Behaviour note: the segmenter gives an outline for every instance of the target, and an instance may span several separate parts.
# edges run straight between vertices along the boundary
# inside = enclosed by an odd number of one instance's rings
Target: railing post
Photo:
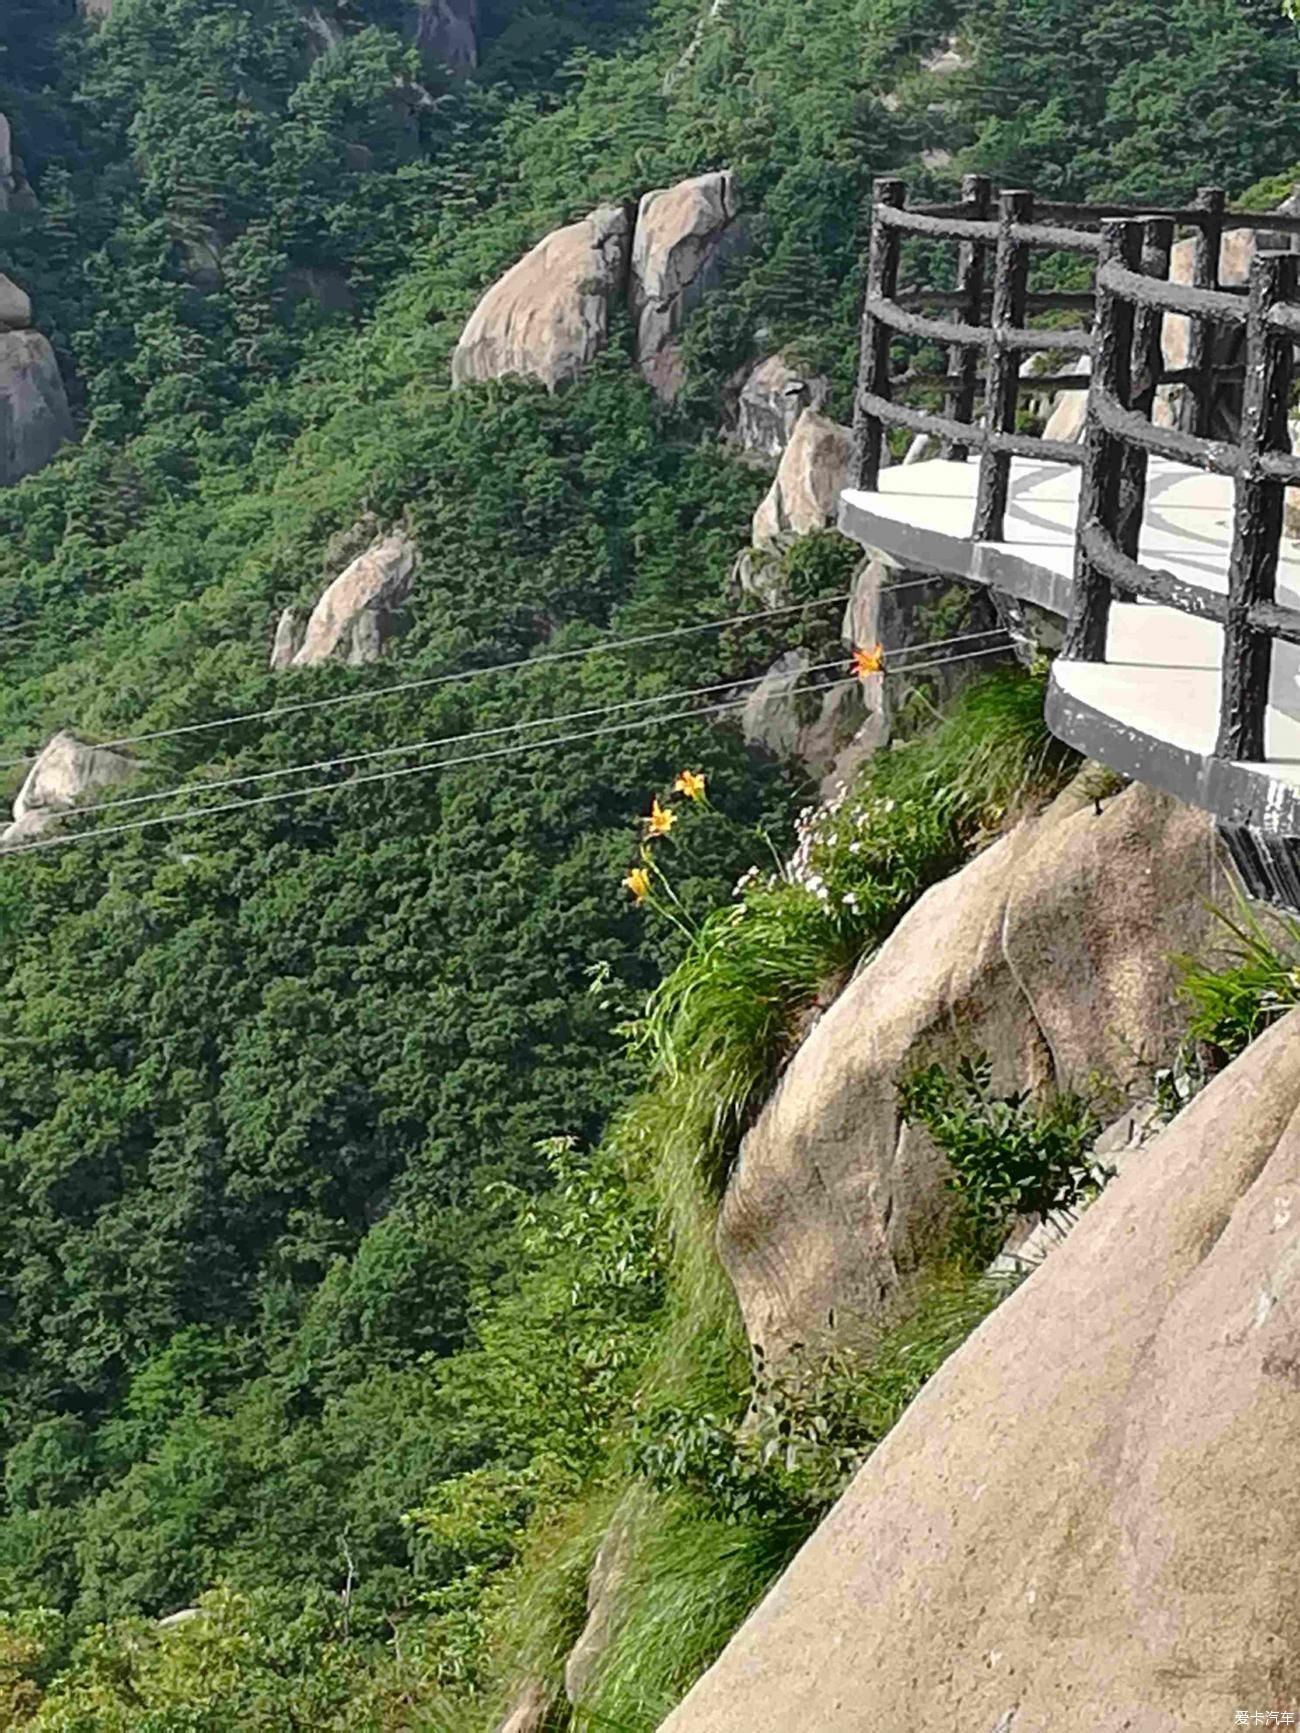
[[[1188,342],[1187,367],[1195,375],[1184,400],[1183,427],[1195,434],[1208,437],[1212,430],[1215,384],[1213,369],[1216,331],[1213,321],[1198,317],[1188,317]],[[1194,238],[1192,282],[1196,288],[1218,289],[1225,195],[1222,188],[1199,188],[1194,204],[1204,215]]]
[[[1265,725],[1271,667],[1271,633],[1250,623],[1253,605],[1274,599],[1285,484],[1261,475],[1258,460],[1263,453],[1288,449],[1287,411],[1292,369],[1292,340],[1269,323],[1269,315],[1276,302],[1294,299],[1300,256],[1288,252],[1257,254],[1251,265],[1246,342],[1246,363],[1240,443],[1241,457],[1236,482],[1227,610],[1223,644],[1222,691],[1217,756],[1250,763],[1265,758]]]
[[[973,421],[977,376],[978,352],[958,344],[950,347],[948,361],[949,387],[945,402],[945,417],[969,425]],[[956,288],[961,299],[955,317],[958,321],[976,326],[980,325],[985,277],[985,246],[980,241],[962,241],[959,250]],[[965,220],[984,221],[988,219],[992,193],[991,180],[984,175],[970,174],[963,177],[961,188],[962,215]],[[940,457],[965,462],[969,447],[956,442],[943,441],[940,446]]]
[[[1001,330],[1024,325],[1029,248],[1013,236],[1013,225],[1032,221],[1033,193],[1023,190],[1002,191],[999,199],[998,226],[990,325],[994,337],[987,365],[986,427],[989,432],[1013,432],[1018,399],[1020,352],[1002,347],[998,340]],[[997,541],[1002,539],[1011,465],[1011,454],[987,449],[982,454],[973,534],[975,541]]]
[[[1133,313],[1129,405],[1150,419],[1163,366],[1162,329],[1164,319],[1159,309],[1140,304]],[[1122,552],[1136,559],[1144,514],[1148,455],[1145,449],[1135,445],[1125,448],[1120,476],[1114,541]],[[1142,247],[1141,264],[1144,275],[1161,280],[1168,278],[1173,232],[1171,218],[1147,218],[1142,220]]]
[[[1132,220],[1110,218],[1102,221],[1096,285],[1096,313],[1093,326],[1093,359],[1077,522],[1073,606],[1063,649],[1065,657],[1085,661],[1105,661],[1111,593],[1110,581],[1084,553],[1083,531],[1094,524],[1113,537],[1118,517],[1120,479],[1125,457],[1123,443],[1104,430],[1094,408],[1103,393],[1126,409],[1129,405],[1133,322],[1133,306],[1106,283],[1106,270],[1112,264],[1133,270],[1140,259],[1141,230]]]
[[[891,299],[896,295],[900,245],[900,231],[877,220],[875,212],[880,206],[902,207],[905,199],[904,183],[896,178],[878,178],[873,185],[873,217],[869,249],[868,276],[861,331],[860,364],[853,419],[854,458],[852,471],[857,487],[872,492],[878,487],[884,432],[879,418],[866,414],[862,406],[867,395],[890,398],[889,360],[892,330],[871,315],[871,302],[877,298]]]

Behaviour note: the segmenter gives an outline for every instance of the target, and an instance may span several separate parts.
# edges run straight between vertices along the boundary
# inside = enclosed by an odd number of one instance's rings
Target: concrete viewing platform
[[[1223,824],[1300,836],[1300,647],[1275,640],[1266,724],[1266,760],[1240,764],[1213,757],[1219,717],[1223,628],[1156,602],[1137,601],[1112,605],[1105,662],[1054,661],[1047,699],[1047,721],[1057,735],[1090,757],[1210,811]],[[1003,541],[977,544],[971,538],[979,465],[937,460],[883,470],[878,493],[847,490],[841,495],[840,528],[844,534],[906,568],[980,583],[1064,617],[1071,609],[1080,469],[1018,457],[1013,462]],[[1138,559],[1198,588],[1226,595],[1234,510],[1232,480],[1162,459],[1151,459]],[[1300,546],[1283,537],[1277,576],[1277,600],[1300,608]]]

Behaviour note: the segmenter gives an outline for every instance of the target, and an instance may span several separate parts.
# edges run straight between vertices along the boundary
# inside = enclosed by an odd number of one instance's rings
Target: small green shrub
[[[1037,1101],[1029,1091],[1000,1098],[991,1094],[991,1065],[987,1057],[963,1058],[951,1072],[938,1062],[915,1072],[900,1085],[900,1104],[905,1117],[922,1122],[949,1161],[951,1185],[958,1199],[961,1224],[971,1238],[971,1254],[979,1259],[995,1251],[1010,1222],[1019,1215],[1047,1213],[1075,1208],[1109,1178],[1109,1171],[1088,1153],[1102,1127],[1090,1106],[1076,1095],[1058,1094]]]
[[[752,1387],[742,1422],[734,1416],[668,1406],[639,1416],[634,1434],[634,1467],[660,1491],[690,1492],[711,1515],[733,1523],[759,1518],[814,1525],[940,1365],[1008,1291],[1006,1284],[953,1264],[932,1269],[915,1289],[898,1317],[868,1345],[854,1350],[838,1347],[814,1356],[795,1353],[779,1369],[769,1369],[757,1349]]]

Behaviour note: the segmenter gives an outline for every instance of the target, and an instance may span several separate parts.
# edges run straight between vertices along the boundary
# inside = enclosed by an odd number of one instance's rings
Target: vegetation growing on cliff
[[[701,1496],[696,1442],[729,1453],[718,1487],[745,1481],[751,1368],[709,1237],[715,1193],[746,1115],[836,981],[1019,792],[1056,774],[1040,733],[1008,729],[1019,757],[995,767],[968,729],[960,784],[919,744],[887,759],[809,841],[822,884],[751,886],[742,945],[730,893],[765,830],[784,859],[807,788],[698,720],[290,806],[183,823],[0,867],[0,1283],[0,1442],[6,1462],[0,1528],[0,1709],[41,1728],[487,1726],[520,1680],[556,1670],[583,1617],[587,1568],[613,1511],[629,1496],[641,1596],[592,1701],[624,1725],[648,1726],[724,1639],[855,1460],[990,1297],[961,1272],[950,1309],[918,1310],[916,1354],[900,1338],[824,1393],[758,1387],[796,1462],[763,1481],[757,1513]],[[418,62],[394,0],[353,0],[340,44],[323,54],[296,0],[122,0],[96,33],[65,4],[9,0],[0,89],[40,205],[0,216],[0,263],[30,288],[72,385],[82,443],[0,502],[0,726],[8,760],[66,723],[103,738],[273,708],[286,689],[264,666],[276,610],[312,593],[355,524],[407,522],[426,557],[400,673],[431,678],[737,611],[726,576],[762,484],[716,446],[722,388],[762,338],[828,370],[842,414],[851,380],[870,177],[895,168],[935,191],[968,165],[1061,194],[1184,195],[1205,180],[1240,184],[1300,159],[1294,36],[1258,3],[1091,4],[1085,56],[1067,55],[1079,8],[1017,0],[971,12],[947,0],[736,0],[703,26],[695,0],[485,3],[481,73],[463,81]],[[724,162],[737,172],[752,245],[689,328],[684,397],[664,412],[626,363],[625,340],[563,397],[513,383],[451,395],[446,358],[482,286],[556,221]],[[798,632],[758,623],[673,646],[381,698],[393,671],[315,670],[310,693],[368,701],[142,744],[147,792],[754,674],[791,641],[832,642],[834,609]],[[707,766],[713,813],[674,858],[672,886],[697,937],[642,919],[620,892],[647,797],[687,765]],[[969,68],[943,85],[918,64],[955,27],[970,39]],[[629,1053],[619,1032],[659,983],[644,1044]],[[1231,115],[1209,97],[1229,52],[1236,71]],[[204,1598],[205,1616],[161,1632],[155,1620]],[[1007,681],[1004,697],[1037,719],[1037,690]],[[762,967],[763,1015],[742,1016]]]

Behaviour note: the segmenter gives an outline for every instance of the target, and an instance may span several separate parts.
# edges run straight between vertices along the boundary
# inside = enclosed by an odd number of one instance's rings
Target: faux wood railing
[[[1112,218],[1101,225],[1093,372],[1089,390],[1077,542],[1073,608],[1063,654],[1082,660],[1104,660],[1109,609],[1116,590],[1215,621],[1225,630],[1216,756],[1250,763],[1265,758],[1265,723],[1274,639],[1300,643],[1300,611],[1277,603],[1275,589],[1286,483],[1300,483],[1300,458],[1291,454],[1287,417],[1295,339],[1300,338],[1300,306],[1295,305],[1300,254],[1261,252],[1252,261],[1246,297],[1172,284],[1143,269],[1143,235],[1152,225]],[[1233,444],[1151,423],[1150,366],[1140,374],[1134,360],[1159,344],[1161,319],[1166,312],[1182,315],[1203,329],[1213,323],[1244,327],[1245,357],[1240,439]],[[1137,560],[1148,460],[1155,455],[1234,479],[1233,531],[1226,595],[1197,587]]]
[[[1141,596],[1223,624],[1225,639],[1217,754],[1241,760],[1262,759],[1272,640],[1300,641],[1300,612],[1277,604],[1274,589],[1285,484],[1300,481],[1300,460],[1290,454],[1286,412],[1300,309],[1294,303],[1300,254],[1257,254],[1248,289],[1219,287],[1221,237],[1233,227],[1300,235],[1300,216],[1227,210],[1221,189],[1203,189],[1191,207],[1150,208],[1037,202],[1027,190],[1003,191],[996,201],[985,177],[964,179],[961,204],[907,210],[900,180],[876,181],[854,430],[858,486],[877,488],[888,428],[932,435],[946,458],[981,460],[973,540],[1002,540],[1012,458],[1018,455],[1082,466],[1074,598],[1064,654],[1083,660],[1104,660],[1109,607],[1114,594]],[[1206,591],[1137,561],[1149,456],[1154,454],[1235,478],[1236,499],[1228,594]],[[1049,441],[1016,430],[1019,395],[1023,388],[1087,390],[1087,420],[1082,444]],[[907,234],[951,241],[958,247],[955,288],[899,291],[901,244]],[[1083,254],[1096,264],[1092,293],[1030,293],[1030,260],[1035,249]],[[892,345],[901,337],[945,345],[949,359],[945,375],[891,374]],[[1091,375],[1021,375],[1022,358],[1037,351],[1090,355]],[[1242,392],[1241,437],[1234,443],[1209,438],[1217,394],[1230,384]],[[1165,366],[1161,330],[1169,312],[1188,319],[1187,365],[1176,370]],[[1151,417],[1160,385],[1185,387],[1181,428],[1155,427]],[[1192,286],[1167,281],[1175,230],[1194,235]],[[945,410],[939,415],[895,400],[898,386],[943,386]],[[1031,327],[1032,314],[1062,308],[1090,317],[1090,329]],[[1244,333],[1245,363],[1225,365],[1215,360],[1218,333]],[[949,319],[914,310],[919,306],[948,310]]]

